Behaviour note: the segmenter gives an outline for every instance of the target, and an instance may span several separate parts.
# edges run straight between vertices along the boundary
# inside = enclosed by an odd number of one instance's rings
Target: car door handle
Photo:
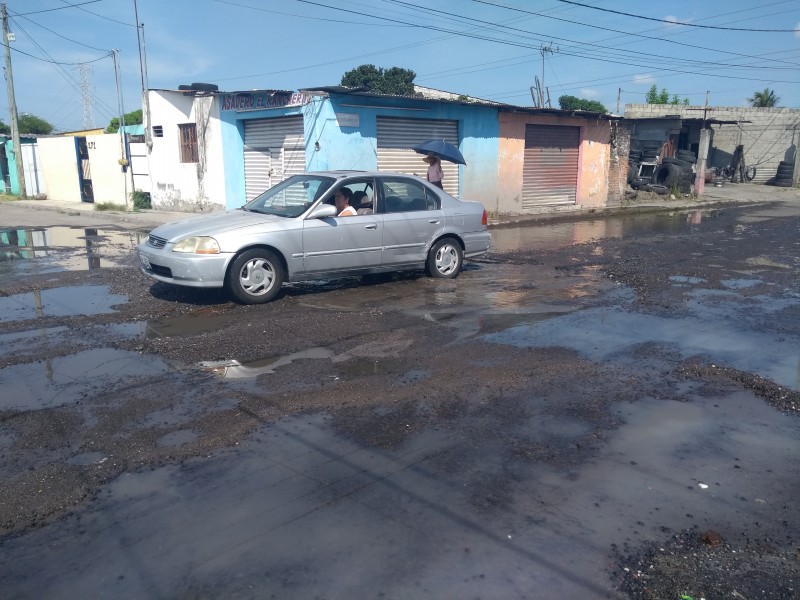
[[[438,219],[430,219],[428,223],[435,224],[439,223],[440,220]]]
[[[365,226],[365,229],[372,230],[376,230],[377,228],[377,224],[370,224]]]

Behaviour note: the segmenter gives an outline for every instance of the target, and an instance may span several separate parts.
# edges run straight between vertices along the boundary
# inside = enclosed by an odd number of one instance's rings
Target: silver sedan
[[[245,304],[262,303],[275,298],[284,282],[419,269],[436,278],[455,278],[462,269],[464,259],[485,253],[490,248],[491,236],[487,229],[487,214],[481,203],[458,200],[418,177],[396,173],[352,171],[330,171],[291,176],[238,209],[198,216],[160,226],[153,230],[138,250],[142,271],[156,280],[177,285],[199,287],[225,287],[235,299]],[[337,193],[350,199],[352,216],[338,216],[342,209],[334,206]]]

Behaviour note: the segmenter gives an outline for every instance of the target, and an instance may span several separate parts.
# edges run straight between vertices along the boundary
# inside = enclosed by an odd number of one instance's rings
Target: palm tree
[[[776,95],[774,91],[766,87],[762,92],[758,91],[754,92],[753,97],[746,99],[752,107],[775,107],[780,98]]]

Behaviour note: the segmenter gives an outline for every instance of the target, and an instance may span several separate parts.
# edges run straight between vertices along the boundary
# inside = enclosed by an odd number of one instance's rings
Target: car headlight
[[[215,239],[211,237],[199,236],[194,236],[183,239],[174,245],[173,252],[204,254],[219,254],[220,250],[219,245]]]

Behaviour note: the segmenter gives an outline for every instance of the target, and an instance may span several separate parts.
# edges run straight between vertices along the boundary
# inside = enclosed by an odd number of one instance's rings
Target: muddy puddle
[[[345,313],[409,317],[425,329],[366,341],[351,338],[240,363],[237,357],[190,365],[225,390],[209,400],[217,409],[254,422],[255,433],[176,462],[123,473],[98,489],[95,500],[55,521],[0,540],[2,555],[15,557],[0,572],[0,588],[10,597],[137,597],[418,598],[617,598],[612,577],[617,550],[666,539],[669,531],[713,529],[728,541],[796,541],[800,440],[800,421],[741,387],[670,375],[680,362],[691,357],[758,375],[794,390],[800,389],[800,354],[796,337],[763,325],[796,312],[800,298],[760,278],[758,269],[724,277],[715,289],[706,277],[670,272],[665,281],[683,294],[680,310],[647,312],[636,308],[634,291],[607,279],[595,268],[578,268],[563,276],[535,264],[495,264],[468,270],[457,283],[402,276],[383,286],[326,283],[286,293],[302,310]],[[14,351],[75,335],[98,348],[1,369],[2,410],[19,411],[61,406],[133,380],[154,379],[174,368],[163,359],[107,346],[112,339],[171,338],[181,343],[227,327],[235,317],[217,308],[163,319],[84,328],[79,334],[61,326],[0,334],[0,350]],[[560,245],[643,230],[685,231],[715,218],[693,213],[637,221],[573,224],[497,232],[497,246],[510,250],[538,243]],[[210,435],[197,424],[218,418],[191,398],[137,414],[137,425],[157,432],[156,446],[174,453]],[[363,392],[375,400],[360,412],[315,411],[282,418],[258,420],[257,405],[267,412],[287,393],[335,395],[340,383],[355,394],[368,377]],[[532,348],[555,352],[561,361],[536,391],[513,390],[514,380],[527,376],[526,352]],[[608,405],[579,406],[568,393],[574,365],[589,382],[607,381]],[[441,382],[445,368],[449,377],[487,366],[495,371],[467,392]],[[69,457],[70,469],[101,469],[109,455],[86,446]],[[358,414],[397,442],[384,448],[363,441],[370,432],[346,427]],[[450,344],[432,348],[423,344],[428,328],[443,328]],[[26,298],[16,320],[37,318],[37,299]],[[418,345],[429,350],[431,361],[410,366],[408,358]],[[14,437],[0,428],[0,452],[12,452]],[[424,412],[442,414],[433,425],[413,421]],[[61,309],[68,315],[85,309],[79,298]],[[512,373],[495,355],[524,362]],[[404,413],[395,398],[420,409]],[[217,389],[203,380],[199,395]]]
[[[12,366],[0,369],[0,387],[3,391],[0,407],[1,411],[18,411],[42,409],[71,404],[83,398],[89,393],[107,386],[112,387],[117,386],[128,377],[153,377],[169,371],[169,367],[162,359],[129,351],[110,348],[97,348],[70,355],[44,359],[40,361]]]
[[[13,277],[54,272],[92,270],[130,263],[131,253],[135,246],[146,238],[146,233],[116,229],[60,227],[34,228],[0,229],[0,276]]]
[[[100,285],[87,285],[85,286],[71,286],[39,290],[22,294],[0,297],[0,322],[19,321],[48,317],[86,316],[114,312],[114,306],[125,303],[127,299],[125,295],[111,294],[108,286]]]
[[[712,528],[724,536],[781,537],[780,513],[797,495],[780,482],[799,480],[795,456],[800,449],[800,426],[746,392],[717,397],[700,396],[687,386],[678,400],[643,399],[614,408],[624,422],[596,458],[565,473],[539,463],[515,462],[502,468],[514,474],[502,511],[475,511],[475,477],[495,478],[504,458],[495,444],[476,437],[474,443],[479,462],[460,475],[441,471],[454,442],[451,430],[427,430],[408,439],[400,452],[370,449],[337,434],[324,414],[295,417],[267,426],[233,450],[143,472],[124,474],[109,485],[88,510],[41,530],[3,542],[3,552],[16,558],[0,577],[3,588],[12,595],[21,589],[43,598],[56,593],[78,598],[100,588],[118,597],[213,595],[297,597],[525,597],[533,589],[543,597],[610,598],[607,568],[611,549],[644,539],[660,539],[664,528]],[[578,439],[583,429],[561,423],[549,435]],[[182,430],[162,442],[178,444],[191,441],[193,433]],[[103,460],[98,456],[86,455],[84,461]],[[35,570],[35,581],[21,577]]]

